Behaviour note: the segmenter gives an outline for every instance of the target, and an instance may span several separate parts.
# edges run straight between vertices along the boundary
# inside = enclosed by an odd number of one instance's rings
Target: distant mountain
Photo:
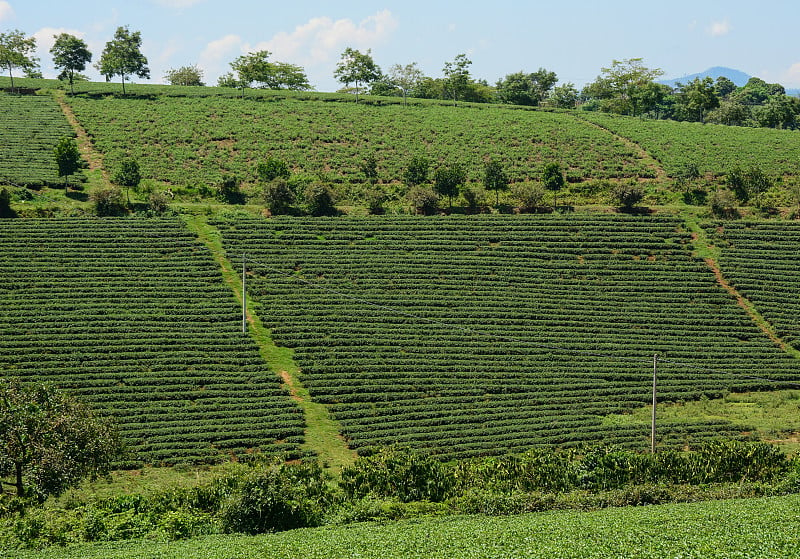
[[[725,77],[731,80],[738,86],[744,86],[751,76],[741,71],[725,67],[713,67],[703,72],[667,80],[661,80],[660,83],[675,87],[678,82],[686,84],[692,81],[696,78],[702,79],[706,77],[710,77],[715,80],[719,77]]]

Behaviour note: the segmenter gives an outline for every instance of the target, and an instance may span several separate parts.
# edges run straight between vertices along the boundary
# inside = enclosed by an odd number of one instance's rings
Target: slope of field
[[[0,220],[0,375],[30,381],[48,381],[68,390],[96,408],[116,418],[135,459],[156,463],[212,460],[258,447],[266,453],[297,452],[303,437],[304,422],[300,410],[281,387],[278,378],[267,369],[251,339],[241,333],[241,314],[211,257],[177,219],[151,220],[123,219],[70,219],[66,220]]]
[[[775,347],[719,285],[704,263],[690,255],[690,240],[677,219],[574,215],[565,217],[487,216],[427,218],[271,219],[240,218],[218,222],[228,254],[247,254],[254,276],[248,285],[260,305],[259,313],[277,341],[294,348],[304,382],[316,400],[329,404],[353,448],[396,443],[408,444],[447,457],[519,451],[540,444],[566,444],[594,440],[645,447],[649,424],[607,424],[603,418],[649,402],[654,353],[660,354],[660,387],[662,399],[685,400],[727,391],[773,387],[766,379],[793,381],[800,379],[800,363]],[[700,421],[660,425],[664,445],[735,433],[729,423]]]
[[[800,557],[800,514],[800,497],[792,495],[786,497],[610,509],[593,512],[562,511],[506,517],[465,516],[394,522],[390,524],[365,523],[356,525],[297,530],[262,536],[212,536],[170,543],[136,541],[55,548],[40,552],[14,550],[12,554],[0,552],[0,556],[18,559],[134,559],[138,558],[181,559],[192,557],[211,559],[248,559],[255,558],[288,559],[295,557],[381,559],[403,558],[504,559],[512,557],[551,559],[661,559],[665,558],[706,559],[790,559]]]
[[[800,224],[785,222],[727,222],[718,224],[712,231],[714,242],[722,249],[720,261],[726,277],[741,293],[745,295],[776,328],[779,336],[786,342],[800,350]]]
[[[77,97],[67,99],[80,121],[92,137],[96,148],[103,152],[110,169],[127,154],[138,159],[146,177],[174,184],[192,185],[215,184],[223,173],[234,173],[248,181],[255,180],[256,164],[272,156],[285,160],[296,172],[321,173],[334,182],[364,182],[359,166],[368,154],[376,155],[380,178],[385,182],[400,181],[411,156],[423,153],[433,161],[462,161],[473,181],[481,180],[485,159],[498,158],[512,181],[538,179],[544,162],[560,160],[570,181],[597,178],[654,177],[656,172],[636,151],[608,133],[566,114],[495,107],[455,107],[429,104],[404,107],[397,104],[371,105],[277,96],[242,99],[213,97],[155,97],[151,98]]]
[[[0,114],[4,115],[3,123],[0,127],[0,183],[5,181],[24,186],[63,185],[64,179],[58,176],[58,170],[53,151],[59,140],[64,137],[74,137],[74,132],[65,118],[58,105],[51,96],[42,96],[28,95],[22,96],[0,93]],[[78,178],[86,178],[79,174],[71,178],[73,182]]]
[[[724,175],[736,166],[757,165],[772,176],[800,175],[800,132],[793,130],[782,130],[668,121],[657,121],[592,112],[579,112],[580,117],[595,123],[638,144],[659,162],[670,176],[676,177],[689,164],[696,164],[701,173],[710,173],[716,176]]]

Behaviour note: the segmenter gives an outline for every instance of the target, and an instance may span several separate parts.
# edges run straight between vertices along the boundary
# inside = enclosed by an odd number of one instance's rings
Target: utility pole
[[[242,332],[245,333],[247,332],[247,328],[246,311],[247,306],[246,285],[246,264],[245,255],[243,252],[242,257]]]
[[[656,416],[657,394],[657,371],[658,355],[654,353],[653,360],[653,368],[652,403],[652,414],[651,437],[651,453],[656,454]]]

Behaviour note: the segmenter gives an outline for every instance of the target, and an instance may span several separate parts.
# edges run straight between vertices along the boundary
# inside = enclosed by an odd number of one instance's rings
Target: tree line
[[[471,60],[463,53],[444,63],[440,77],[426,76],[416,63],[394,64],[385,73],[374,60],[370,50],[363,52],[349,47],[342,53],[333,75],[344,86],[339,91],[353,93],[357,103],[360,94],[451,100],[455,105],[458,101],[570,108],[652,118],[732,125],[795,129],[800,126],[800,98],[787,95],[782,85],[753,77],[741,88],[727,78],[697,78],[686,84],[679,83],[674,87],[657,82],[664,72],[660,69],[647,67],[641,58],[615,60],[580,91],[571,82],[559,84],[556,72],[542,68],[530,73],[522,71],[506,75],[491,86],[486,80],[474,78],[470,72]],[[231,70],[218,78],[217,86],[241,88],[243,97],[246,88],[313,90],[303,67],[271,59],[272,53],[262,50],[243,55],[230,62]],[[119,76],[124,94],[126,79],[132,76],[150,78],[148,61],[141,51],[141,34],[119,26],[112,40],[107,43],[95,67],[108,81]],[[26,77],[41,77],[38,59],[33,55],[37,41],[18,30],[0,33],[0,66],[8,70],[13,90],[14,69],[21,69]],[[61,32],[50,50],[55,68],[62,70],[58,78],[68,82],[72,91],[75,80],[88,80],[82,73],[93,56],[83,39]],[[163,78],[171,85],[204,86],[202,68],[192,65],[170,69]]]

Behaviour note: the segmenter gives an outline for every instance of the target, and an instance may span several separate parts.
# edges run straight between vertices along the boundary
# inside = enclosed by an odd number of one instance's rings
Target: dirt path
[[[70,106],[64,99],[64,94],[56,94],[55,98],[66,118],[77,135],[76,141],[82,157],[88,163],[90,171],[97,171],[100,176],[102,176],[105,183],[110,186],[107,174],[105,171],[102,154],[95,150],[88,134],[85,129],[81,126]]]

